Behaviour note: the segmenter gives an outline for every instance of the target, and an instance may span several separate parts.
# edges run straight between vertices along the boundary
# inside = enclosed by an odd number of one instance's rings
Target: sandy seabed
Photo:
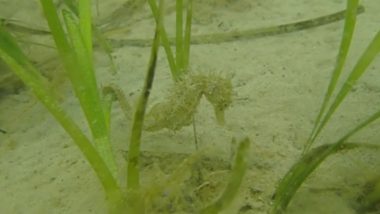
[[[249,166],[238,196],[226,213],[266,213],[271,209],[272,196],[278,182],[301,154],[303,146],[309,135],[326,89],[339,47],[344,22],[338,22],[303,31],[252,40],[248,40],[217,44],[191,45],[191,69],[197,72],[213,72],[232,77],[234,92],[234,103],[226,112],[226,126],[218,126],[211,107],[203,98],[195,116],[199,149],[206,151],[200,159],[199,169],[206,177],[207,184],[197,188],[198,194],[205,198],[214,197],[221,191],[227,179],[230,160],[234,149],[230,139],[247,136],[252,140],[248,158]],[[0,97],[0,127],[9,133],[0,135],[0,213],[107,213],[103,190],[90,167],[68,136],[41,104],[26,89],[18,93]],[[379,176],[379,156],[376,151],[360,149],[336,155],[326,160],[299,190],[289,207],[288,213],[355,213],[353,204],[367,181]],[[195,4],[193,35],[241,30],[287,23],[316,17],[345,9],[345,0],[335,0],[283,1],[279,0],[225,1],[211,1],[207,4]],[[143,182],[149,184],[156,179],[163,179],[195,150],[192,127],[186,127],[177,132],[166,130],[143,133]],[[380,58],[378,57],[358,83],[318,140],[318,144],[335,142],[356,124],[378,109],[380,90]],[[142,86],[150,50],[146,47],[114,47],[113,55],[118,69],[116,74],[110,75],[108,58],[99,50],[95,56],[100,85],[116,84],[123,90],[129,100],[134,101]],[[359,16],[351,50],[348,57],[346,72],[350,69],[379,29],[380,5],[376,0],[361,1],[367,11]],[[123,166],[123,159],[127,146],[130,121],[125,120],[119,106],[115,104],[112,115],[112,138],[119,163]],[[126,38],[151,38],[153,34],[153,24],[147,7],[130,22],[129,31],[110,32],[106,35],[115,39]],[[163,50],[160,50],[156,77],[149,105],[162,101],[173,83]],[[52,67],[50,77],[57,83],[63,106],[82,126],[86,126],[76,100],[68,89],[69,85],[61,81],[60,66]],[[26,3],[22,8],[14,7],[23,1],[19,0],[11,3],[0,0],[1,8],[9,7],[3,18],[23,20],[28,24],[42,24],[40,14],[35,12],[35,2]],[[379,144],[378,121],[353,137],[350,141]],[[105,16],[115,9],[115,5],[122,5],[118,0],[100,4],[100,15]],[[169,32],[174,23],[174,13],[169,11],[166,19]],[[40,58],[47,57],[45,53]]]

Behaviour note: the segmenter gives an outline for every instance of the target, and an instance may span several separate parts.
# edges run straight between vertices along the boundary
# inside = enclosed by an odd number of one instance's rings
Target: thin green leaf
[[[164,23],[161,23],[159,26],[160,34],[162,45],[163,46],[166,53],[166,54],[170,69],[173,79],[177,80],[179,78],[180,74],[178,71],[174,55],[171,49],[170,44],[164,25]],[[156,24],[158,23],[159,11],[159,10],[156,4],[155,0],[148,0],[149,5],[152,11],[153,17],[155,18]]]
[[[87,49],[89,50],[89,53],[92,53],[92,26],[91,7],[91,0],[80,0],[79,3],[79,20],[81,33],[85,44]],[[92,61],[92,57],[91,55],[91,59]]]
[[[14,69],[14,71],[18,77],[22,80],[28,83],[33,89],[35,85],[48,87],[47,81],[43,78],[30,62],[16,42],[12,36],[0,25],[0,48],[2,52],[2,58],[9,59],[8,64],[15,64],[14,66],[20,67],[26,69],[24,70]],[[24,71],[28,69],[28,73]],[[35,88],[36,90],[40,88]]]
[[[188,70],[190,55],[191,34],[192,24],[192,18],[193,0],[188,0],[187,4],[186,21],[185,29],[184,42],[184,57],[183,55],[184,61],[184,71],[187,72]]]
[[[250,142],[249,138],[246,138],[240,142],[238,146],[234,163],[229,180],[227,186],[221,196],[213,203],[202,210],[201,211],[202,214],[216,214],[224,210],[233,200],[237,194],[241,185],[244,176],[247,169],[247,164],[246,160],[249,148]]]
[[[184,66],[184,53],[183,34],[183,0],[176,0],[176,63],[178,71],[181,74],[183,72]]]
[[[316,138],[320,132],[329,120],[335,111],[339,106],[356,83],[361,76],[366,72],[368,67],[378,55],[380,51],[380,31],[379,31],[364,52],[356,64],[348,77],[345,81],[343,85],[337,95],[327,112],[315,133],[314,137],[311,140],[312,143]]]
[[[62,126],[71,137],[89,162],[97,175],[109,197],[115,197],[122,196],[116,181],[102,159],[89,140],[77,125],[66,113],[59,105],[58,100],[47,86],[42,76],[36,68],[30,62],[18,46],[12,37],[0,27],[0,58],[10,66],[14,72],[25,84],[27,86],[31,88],[33,92],[40,101],[49,111]]]
[[[87,47],[78,24],[75,19],[75,15],[70,11],[64,10],[63,15],[66,25],[68,33],[68,37],[70,40],[73,48],[72,49],[73,63],[67,71],[70,74],[73,87],[82,107],[95,140],[96,147],[116,177],[117,169],[109,139],[109,125],[106,119],[105,111],[98,89],[94,70],[92,62],[92,54]]]
[[[274,201],[274,205],[271,213],[276,214],[283,213],[287,207],[289,203],[299,188],[313,171],[330,155],[336,153],[340,149],[344,148],[346,144],[342,144],[347,141],[347,139],[376,120],[380,117],[380,110],[379,110],[346,134],[346,135],[339,140],[335,144],[324,145],[316,148],[303,155],[300,160],[295,163],[280,182],[276,190]]]
[[[110,167],[108,163],[94,147],[91,142],[73,120],[66,113],[59,105],[59,102],[51,91],[46,85],[42,76],[32,63],[29,62],[27,58],[10,35],[1,28],[0,31],[0,56],[24,82],[27,86],[31,88],[34,93],[37,97],[72,138],[94,170],[105,190],[111,211],[121,207],[124,197],[115,177],[114,170]],[[50,0],[41,0],[44,12],[57,47],[59,53],[67,70],[72,70],[72,73],[80,71],[75,69],[79,62],[75,58],[70,46],[57,15],[53,2]]]
[[[155,73],[159,43],[161,34],[160,29],[161,31],[160,25],[162,25],[163,0],[160,0],[159,5],[157,21],[154,39],[153,40],[153,44],[151,48],[151,53],[146,76],[143,88],[137,104],[136,109],[134,116],[129,146],[127,161],[128,161],[127,172],[127,188],[133,191],[139,189],[140,185],[139,162],[140,148],[141,142],[142,130],[145,114],[146,109],[151,89],[153,84]]]
[[[91,32],[89,28],[92,28],[92,33],[93,33],[98,45],[105,51],[110,61],[111,68],[110,70],[113,75],[117,72],[117,69],[111,54],[112,52],[112,48],[109,44],[107,40],[102,34],[99,30],[97,26],[93,25],[90,27],[88,26],[91,21],[92,24],[91,15],[89,9],[90,8],[84,8],[79,10],[85,10],[81,13],[87,15],[82,15],[82,19],[84,19],[84,23],[87,23],[86,26],[81,27],[82,29],[86,28],[87,30],[86,31],[82,30],[84,38],[88,38],[87,41],[87,45],[90,53],[92,53],[92,49],[93,45],[90,44],[94,43],[92,41],[91,34],[88,33]],[[76,4],[71,0],[65,0],[65,4],[70,10],[72,12],[79,18],[79,13]],[[83,7],[88,7],[87,2],[86,5],[82,6]],[[98,4],[98,1],[95,2]],[[85,21],[87,20],[86,19],[91,19],[89,20]],[[83,1],[82,4],[84,4]],[[81,24],[84,25],[86,24]]]
[[[334,70],[333,71],[328,88],[326,93],[318,115],[314,123],[314,126],[309,139],[305,147],[305,151],[309,149],[318,133],[315,133],[317,129],[323,114],[324,114],[328,103],[330,100],[334,90],[335,90],[337,82],[339,78],[345,63],[350,45],[352,40],[353,34],[355,28],[357,11],[358,5],[358,0],[347,0],[347,6],[345,20],[344,29],[340,46],[339,52]]]
[[[70,63],[68,59],[67,58],[71,50],[71,48],[66,38],[66,37],[65,33],[61,24],[55,7],[52,1],[53,0],[40,0],[43,10],[45,16],[48,23],[49,28],[51,32],[61,58],[66,62],[64,63]]]

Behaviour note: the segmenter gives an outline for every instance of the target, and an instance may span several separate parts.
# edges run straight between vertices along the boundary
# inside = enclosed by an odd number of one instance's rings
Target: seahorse
[[[224,111],[232,104],[232,86],[231,79],[214,73],[190,73],[185,75],[177,81],[174,84],[164,102],[158,103],[153,106],[146,115],[144,123],[144,129],[148,131],[157,131],[166,128],[172,130],[179,130],[183,127],[190,125],[193,117],[203,95],[213,106],[217,121],[220,124],[224,124]]]

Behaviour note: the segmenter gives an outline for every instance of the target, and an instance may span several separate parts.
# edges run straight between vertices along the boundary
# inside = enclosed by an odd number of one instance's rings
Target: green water
[[[164,49],[159,50],[155,77],[148,104],[147,114],[159,103],[174,103],[148,121],[160,119],[168,123],[157,129],[144,130],[142,136],[142,148],[140,167],[142,191],[145,202],[146,213],[197,213],[223,195],[236,162],[235,155],[239,152],[238,142],[247,136],[250,140],[249,152],[244,158],[247,169],[232,203],[222,213],[269,213],[273,207],[274,194],[279,182],[301,155],[322,102],[337,57],[344,21],[328,16],[345,9],[345,1],[247,0],[216,0],[208,1],[194,0],[192,34],[194,39],[190,48],[190,72],[205,75],[209,81],[212,77],[225,78],[232,86],[232,91],[224,101],[223,119],[211,97],[221,90],[214,85],[184,82],[179,86],[173,81]],[[0,213],[107,213],[107,205],[103,188],[91,167],[71,139],[35,97],[5,65],[0,64]],[[135,107],[143,86],[150,54],[150,46],[154,33],[154,22],[147,3],[142,0],[112,0],[92,4],[94,23],[98,31],[109,43],[114,66],[98,40],[94,40],[94,59],[99,88],[112,85],[119,95],[125,97],[125,103],[118,98],[112,106],[110,126],[112,145],[120,172],[118,180],[122,186],[126,183],[126,159]],[[290,202],[286,213],[379,213],[375,189],[379,178],[379,123],[376,121],[348,139],[348,143],[361,144],[356,147],[344,148],[327,158],[305,181]],[[61,105],[85,133],[90,136],[83,114],[59,59],[38,1],[0,1],[0,22],[13,34],[26,54],[48,80]],[[379,103],[380,61],[378,56],[351,91],[315,142],[314,147],[335,142],[378,109]],[[358,17],[356,28],[344,72],[350,70],[378,31],[380,3],[370,0],[361,2],[365,9]],[[188,106],[184,93],[175,93],[184,85],[189,88],[187,92],[200,86],[209,88],[191,95],[191,114],[169,120],[167,114],[180,114],[174,109]],[[175,36],[175,3],[166,0],[164,20],[169,39]],[[303,21],[315,19],[325,17],[323,24],[306,25]],[[365,204],[371,194],[375,195],[374,203]],[[182,101],[181,106],[171,101]]]

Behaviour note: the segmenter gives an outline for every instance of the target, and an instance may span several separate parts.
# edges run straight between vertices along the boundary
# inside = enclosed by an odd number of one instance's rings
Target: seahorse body
[[[147,114],[144,123],[145,124],[144,128],[149,131],[157,131],[166,128],[173,130],[178,130],[185,126],[190,125],[194,114],[203,94],[209,102],[213,105],[218,123],[223,124],[224,122],[224,110],[229,107],[232,102],[232,85],[230,80],[226,78],[212,73],[210,74],[191,74],[186,75],[176,82],[171,90],[169,95],[165,101],[154,105]]]

